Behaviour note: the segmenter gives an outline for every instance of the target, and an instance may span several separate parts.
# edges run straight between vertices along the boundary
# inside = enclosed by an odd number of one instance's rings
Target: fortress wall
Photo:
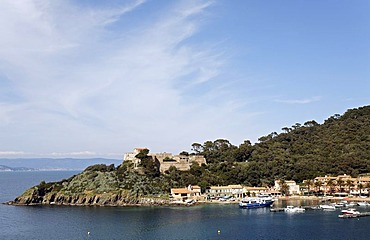
[[[206,164],[206,158],[205,160],[204,156],[196,155],[193,155],[189,156],[189,161],[190,163],[195,162],[197,162],[199,165]]]
[[[151,154],[147,154],[150,156],[154,157],[158,159],[158,161],[162,162],[166,157],[169,158],[173,158],[172,154],[170,153],[155,153]]]
[[[167,170],[172,166],[176,167],[178,170],[183,171],[189,170],[193,162],[197,162],[199,165],[206,164],[206,160],[203,156],[197,155],[189,155],[191,156],[183,155],[173,155],[170,153],[163,152],[165,153],[156,153],[148,154],[148,156],[155,158],[159,161],[160,165],[160,171],[163,172]],[[132,161],[134,164],[135,169],[139,168],[140,160],[135,157],[138,153],[138,149],[134,149],[136,150],[133,152],[124,154],[124,160],[127,161]],[[169,158],[175,160],[173,161],[166,162],[163,160],[167,158]]]
[[[161,162],[160,165],[160,172],[164,172],[170,168],[172,166],[176,167],[177,169],[181,171],[185,171],[190,169],[190,164],[186,163],[169,162]]]

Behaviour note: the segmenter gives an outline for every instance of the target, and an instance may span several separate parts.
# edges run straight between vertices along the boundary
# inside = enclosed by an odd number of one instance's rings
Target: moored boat
[[[289,206],[288,206],[283,210],[286,212],[290,213],[294,213],[305,212],[305,209],[301,207]]]
[[[250,197],[242,199],[239,203],[239,207],[242,208],[248,208],[248,209],[252,208],[256,208],[271,207],[272,203],[273,205],[273,201],[271,198],[265,197]]]
[[[355,202],[351,202],[345,205],[348,207],[352,207],[357,206],[359,205]]]
[[[335,210],[336,209],[334,205],[322,204],[324,205],[320,205],[320,208],[323,210],[330,210],[328,211],[332,210]]]
[[[361,213],[354,208],[350,208],[348,209],[344,209],[340,212],[343,214],[348,215],[358,215]]]
[[[358,206],[363,206],[361,207],[366,206],[370,206],[370,203],[365,201],[363,202],[357,202]]]

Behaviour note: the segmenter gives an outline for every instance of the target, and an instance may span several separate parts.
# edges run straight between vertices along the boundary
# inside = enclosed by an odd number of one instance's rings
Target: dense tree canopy
[[[203,144],[196,143],[192,144],[193,154],[201,154],[206,157],[208,165],[201,167],[202,174],[198,180],[212,184],[222,184],[241,183],[253,185],[272,185],[275,179],[291,179],[299,182],[308,179],[329,174],[333,175],[344,174],[357,175],[370,172],[370,106],[349,110],[343,115],[336,114],[327,119],[322,125],[313,120],[308,121],[303,124],[297,123],[290,127],[281,128],[283,132],[279,134],[275,132],[259,138],[259,142],[253,145],[247,140],[237,147],[231,144],[228,140],[220,139],[213,141],[207,141]],[[207,172],[213,173],[213,178],[209,179]]]

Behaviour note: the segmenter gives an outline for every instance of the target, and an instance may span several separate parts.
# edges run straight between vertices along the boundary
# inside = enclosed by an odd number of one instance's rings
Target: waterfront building
[[[248,194],[250,196],[256,196],[261,195],[270,194],[270,189],[265,187],[255,187],[245,186],[243,187],[244,191],[243,192]]]
[[[199,186],[194,186],[190,185],[186,188],[171,188],[171,195],[174,199],[183,201],[189,199],[196,199],[200,197],[201,197],[201,187]]]
[[[351,177],[351,175],[344,174],[336,176],[331,176],[325,175],[324,177],[320,176],[313,179],[312,186],[316,185],[320,187],[320,191],[321,189],[325,195],[331,193],[339,197],[345,197],[349,195],[353,195],[357,196],[362,195],[368,195],[370,189],[366,188],[370,182],[370,176],[360,176],[356,178]],[[304,183],[309,180],[304,180],[303,183]]]
[[[225,186],[212,186],[208,189],[206,191],[206,195],[207,193],[208,197],[212,197],[216,198],[229,196],[231,197],[238,198],[242,198],[244,193],[244,188],[240,185],[229,185]]]
[[[300,188],[299,184],[298,186],[294,180],[286,180],[285,183],[288,187],[288,191],[289,195],[300,195],[301,193]],[[281,180],[275,180],[274,190],[281,191],[282,186],[281,185]]]

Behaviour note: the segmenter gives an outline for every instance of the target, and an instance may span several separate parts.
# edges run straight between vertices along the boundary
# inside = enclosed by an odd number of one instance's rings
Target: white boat
[[[362,202],[358,202],[358,204],[357,202],[358,206],[370,206],[370,203],[368,202],[364,202],[366,201]]]
[[[287,206],[284,210],[285,212],[292,213],[296,213],[305,212],[305,209],[300,207],[291,206]]]
[[[322,204],[324,205],[320,205],[320,208],[324,210],[330,210],[328,211],[332,210],[335,210],[336,209],[334,205]]]
[[[340,208],[345,207],[345,204],[340,202],[341,203],[336,203],[334,204],[335,208]]]
[[[348,207],[352,207],[357,206],[359,205],[355,202],[351,202],[345,205]]]
[[[346,215],[358,215],[361,213],[354,208],[350,208],[348,209],[344,209],[340,212],[343,214]]]
[[[268,200],[269,201],[273,201],[273,202],[277,199],[275,199],[270,195],[272,194],[265,194],[264,193],[257,195],[258,198],[262,198]]]
[[[192,199],[189,199],[185,200],[185,202],[187,205],[191,205],[195,203],[196,201]]]

